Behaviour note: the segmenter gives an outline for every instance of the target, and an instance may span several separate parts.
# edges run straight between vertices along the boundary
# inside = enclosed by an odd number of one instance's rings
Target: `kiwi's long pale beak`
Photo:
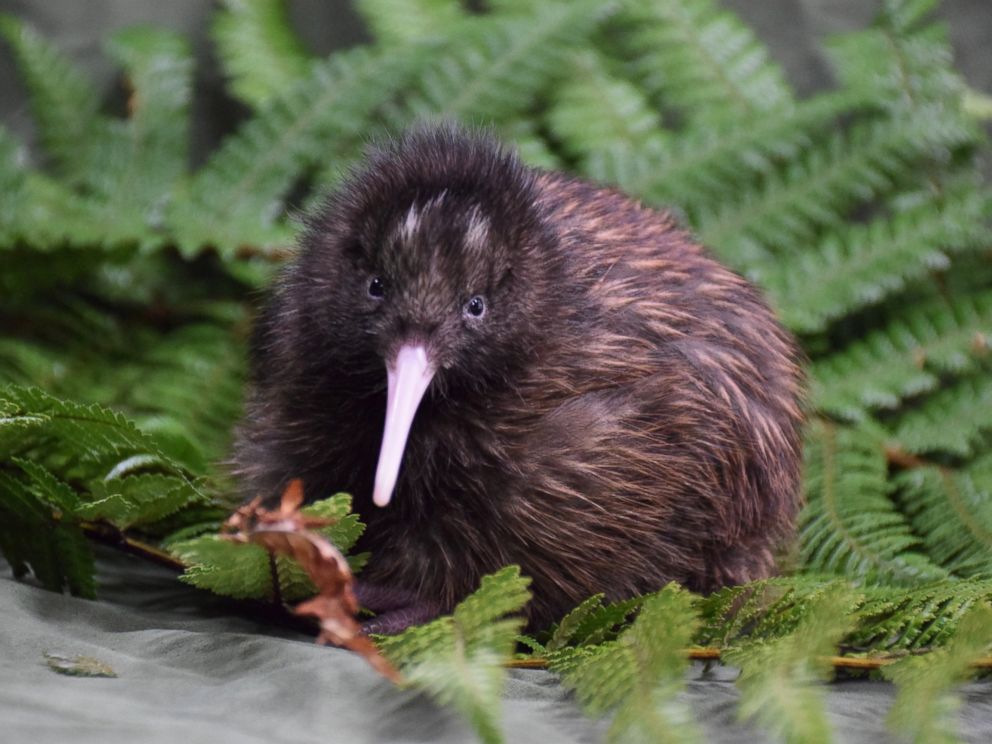
[[[373,493],[373,502],[380,507],[388,505],[396,483],[408,435],[418,407],[435,371],[422,344],[406,344],[401,347],[393,360],[387,364],[388,386],[386,416]]]

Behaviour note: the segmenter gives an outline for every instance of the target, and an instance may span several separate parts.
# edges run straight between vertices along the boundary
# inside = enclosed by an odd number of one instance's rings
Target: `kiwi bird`
[[[372,553],[359,578],[358,598],[377,614],[369,630],[394,632],[448,610],[478,586],[481,576],[513,563],[532,579],[528,618],[531,628],[546,625],[595,592],[617,600],[656,589],[674,580],[699,593],[767,576],[774,571],[774,556],[792,529],[798,506],[802,377],[795,345],[753,285],[715,260],[665,213],[646,207],[620,193],[563,174],[530,168],[488,134],[443,125],[424,126],[371,149],[365,161],[306,221],[298,254],[282,274],[255,329],[246,415],[238,430],[233,460],[246,495],[276,496],[290,478],[302,477],[309,498],[347,490],[367,527],[359,547]]]

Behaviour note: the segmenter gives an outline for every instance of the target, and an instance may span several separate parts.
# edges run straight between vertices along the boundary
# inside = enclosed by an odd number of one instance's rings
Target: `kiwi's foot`
[[[362,627],[367,634],[378,634],[389,635],[398,633],[412,626],[427,622],[437,617],[441,610],[439,603],[418,598],[414,593],[404,589],[379,585],[358,581],[355,586],[355,594],[361,606],[376,613],[376,616],[363,622]]]

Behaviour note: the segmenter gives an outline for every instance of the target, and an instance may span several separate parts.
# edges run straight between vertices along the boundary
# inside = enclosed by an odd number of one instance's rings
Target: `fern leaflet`
[[[309,75],[285,93],[271,100],[237,133],[228,137],[220,149],[192,180],[187,196],[175,205],[170,220],[183,251],[191,255],[211,244],[229,255],[242,245],[274,246],[290,241],[289,231],[277,221],[284,214],[282,198],[305,169],[316,164],[335,142],[362,131],[367,114],[390,95],[416,66],[408,56],[397,54],[383,56],[362,47],[336,55],[314,67]]]
[[[527,588],[530,579],[520,576],[519,567],[511,566],[483,578],[479,589],[456,606],[454,613],[424,625],[411,628],[399,635],[380,639],[380,649],[399,668],[410,684],[431,694],[441,702],[454,705],[469,719],[480,738],[488,744],[502,741],[499,723],[499,700],[506,673],[502,663],[511,653],[522,619],[505,617],[519,612],[530,598]]]
[[[786,109],[792,103],[792,94],[779,67],[769,60],[766,49],[757,41],[750,30],[733,15],[720,8],[714,0],[627,0],[621,20],[629,29],[623,40],[627,58],[637,60],[634,67],[644,88],[656,94],[660,106],[679,110],[694,124],[723,121],[767,110]]]
[[[943,452],[962,457],[970,457],[984,441],[983,435],[992,429],[992,376],[986,370],[979,374],[965,378],[926,399],[920,406],[902,415],[896,423],[893,434],[895,438],[904,449],[915,453]]]
[[[956,742],[954,713],[961,703],[952,693],[952,688],[968,679],[970,663],[992,646],[992,609],[986,604],[977,604],[962,618],[955,636],[946,647],[930,653],[925,658],[908,657],[886,668],[883,673],[898,686],[898,695],[890,711],[888,720],[891,726],[920,744],[938,742]]]
[[[690,711],[676,699],[684,684],[684,673],[688,663],[683,650],[690,645],[697,622],[692,595],[671,583],[660,591],[645,598],[636,620],[614,640],[595,646],[563,647],[549,655],[550,668],[561,675],[564,684],[576,692],[584,708],[589,714],[598,716],[610,711],[615,711],[608,735],[610,742],[687,742],[700,740]]]
[[[868,411],[896,409],[905,398],[936,389],[941,377],[973,372],[992,344],[992,292],[933,300],[898,316],[847,348],[816,361],[812,366],[812,400],[818,409],[849,419],[860,420],[868,416]]]
[[[921,535],[928,554],[943,567],[959,576],[992,576],[992,456],[986,454],[982,459],[957,472],[935,467],[915,468],[901,474],[896,481],[900,487],[899,500],[917,533]]]
[[[422,72],[416,93],[406,98],[402,105],[390,111],[390,123],[398,128],[419,117],[454,118],[466,121],[488,122],[504,120],[529,106],[538,90],[557,74],[572,47],[590,34],[603,12],[602,4],[586,0],[571,3],[551,2],[541,5],[533,17],[497,16],[490,20],[468,19],[462,23],[454,39]]]
[[[851,623],[849,612],[853,602],[851,594],[842,586],[835,585],[808,603],[807,612],[792,632],[772,640],[752,640],[721,652],[721,659],[742,669],[738,682],[742,694],[740,715],[745,718],[753,718],[789,744],[824,743],[831,741],[831,730],[826,714],[823,694],[817,690],[817,683],[826,680],[832,672],[829,660]]]
[[[93,175],[89,148],[94,141],[95,131],[103,125],[97,113],[99,98],[90,82],[32,28],[11,16],[0,16],[0,32],[8,41],[26,82],[40,138],[54,166],[73,183],[84,182]]]
[[[291,28],[287,19],[284,0],[225,0],[222,8],[214,17],[211,32],[220,60],[229,79],[229,88],[232,93],[250,106],[259,108],[307,75],[312,60]]]
[[[943,576],[944,572],[918,552],[919,542],[889,496],[886,459],[883,452],[883,435],[877,428],[866,425],[856,428],[839,427],[818,419],[809,426],[805,455],[805,488],[807,503],[800,517],[800,538],[802,559],[807,570],[893,581],[910,582]]]
[[[381,45],[388,46],[400,45],[448,35],[466,17],[459,0],[357,0],[356,7],[372,30],[376,39]]]
[[[985,218],[992,214],[992,198],[980,192],[970,192],[940,204],[928,203],[892,218],[880,218],[868,225],[857,225],[834,232],[815,250],[801,252],[762,271],[762,281],[769,290],[784,322],[796,331],[810,333],[824,330],[829,323],[880,302],[926,276],[929,271],[948,268],[950,254],[985,248],[989,244]]]

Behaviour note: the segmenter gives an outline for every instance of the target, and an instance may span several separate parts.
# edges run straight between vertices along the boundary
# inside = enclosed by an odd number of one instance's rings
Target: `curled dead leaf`
[[[359,604],[354,592],[354,579],[347,561],[340,551],[323,536],[312,529],[329,525],[333,520],[310,517],[300,512],[304,498],[302,482],[294,478],[283,493],[278,511],[265,509],[258,498],[238,508],[224,524],[225,538],[237,542],[258,544],[271,553],[290,556],[304,569],[318,590],[319,594],[295,607],[296,614],[315,617],[321,625],[317,643],[343,646],[363,656],[380,674],[397,683],[401,681],[399,673],[381,654],[373,642],[364,634],[357,618]]]

